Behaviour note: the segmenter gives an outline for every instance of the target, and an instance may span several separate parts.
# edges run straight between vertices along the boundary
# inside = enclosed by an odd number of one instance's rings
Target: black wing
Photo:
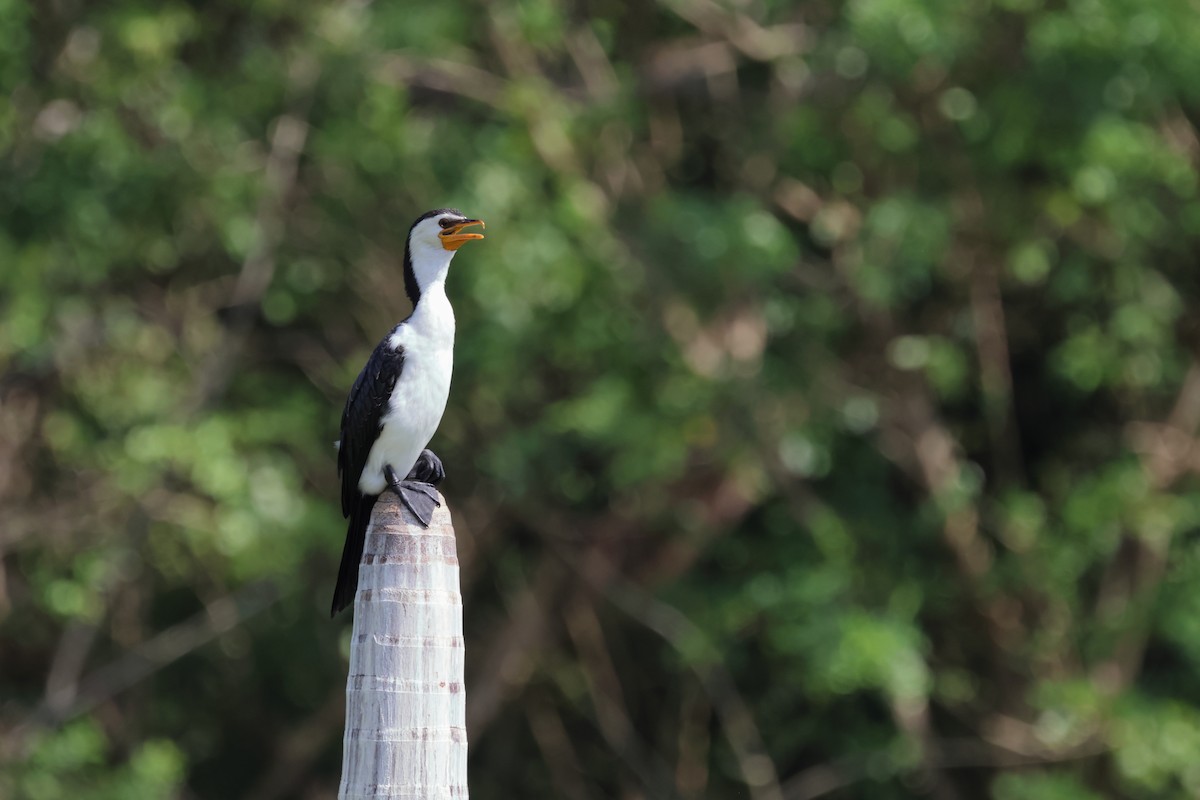
[[[338,459],[343,515],[350,518],[331,609],[331,617],[354,601],[357,585],[358,571],[365,543],[365,535],[377,495],[362,495],[357,487],[370,451],[382,428],[382,421],[392,391],[403,369],[404,361],[404,348],[391,348],[386,338],[374,351],[352,387],[342,417]]]
[[[382,428],[382,421],[392,392],[404,366],[404,349],[389,346],[390,336],[378,345],[355,381],[347,400],[341,420],[341,436],[338,453],[338,469],[341,480],[341,499],[343,516],[348,518],[359,504],[360,496],[358,484],[370,451]]]

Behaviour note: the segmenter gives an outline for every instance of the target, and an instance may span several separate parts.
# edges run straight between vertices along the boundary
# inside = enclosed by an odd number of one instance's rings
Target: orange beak
[[[478,226],[485,227],[485,223],[481,220],[476,219],[465,221],[447,228],[439,233],[444,249],[454,252],[466,242],[486,238],[480,233],[463,233],[462,229],[472,226]]]

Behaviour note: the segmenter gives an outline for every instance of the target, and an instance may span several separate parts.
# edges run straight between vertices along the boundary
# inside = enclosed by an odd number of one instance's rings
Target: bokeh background
[[[1200,796],[1200,332],[1193,309],[1200,294],[1200,11],[1188,0],[714,0],[403,3],[318,0],[0,0],[0,797],[27,800],[334,798],[338,779],[350,617],[326,615],[343,538],[332,445],[345,393],[375,342],[408,311],[399,262],[409,222],[425,209],[451,204],[488,221],[488,241],[462,249],[449,277],[459,323],[455,387],[437,439],[459,538],[466,609],[471,790],[474,798],[1079,800]]]

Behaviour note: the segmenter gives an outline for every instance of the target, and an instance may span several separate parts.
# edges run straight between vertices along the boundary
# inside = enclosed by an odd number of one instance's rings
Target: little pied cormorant
[[[409,229],[404,256],[405,287],[414,311],[380,342],[353,384],[342,415],[338,459],[343,516],[350,518],[330,615],[334,615],[354,601],[366,531],[377,496],[390,487],[423,525],[428,526],[438,498],[434,487],[445,475],[439,458],[425,448],[438,427],[447,401],[452,371],[455,318],[444,287],[448,268],[459,246],[484,236],[463,229],[484,224],[481,220],[470,219],[455,209],[437,209],[421,215]]]

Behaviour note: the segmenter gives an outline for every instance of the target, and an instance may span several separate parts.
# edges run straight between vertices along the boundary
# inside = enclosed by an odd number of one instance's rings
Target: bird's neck
[[[455,322],[453,310],[446,293],[444,276],[439,276],[422,288],[420,296],[407,323],[417,331],[422,334],[447,343],[452,343],[455,331]]]

